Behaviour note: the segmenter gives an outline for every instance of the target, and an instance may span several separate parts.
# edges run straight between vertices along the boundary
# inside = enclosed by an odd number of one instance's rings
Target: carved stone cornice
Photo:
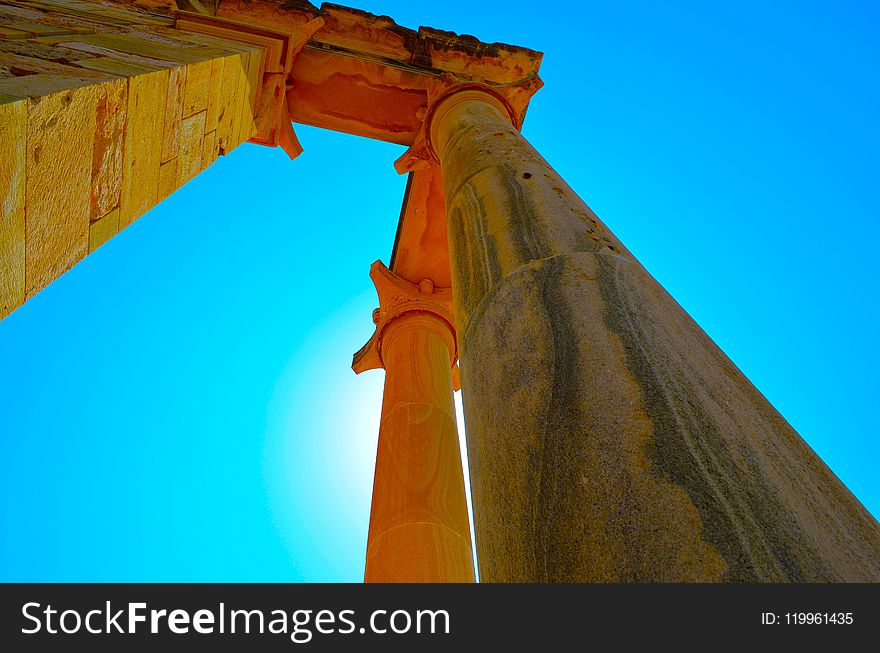
[[[256,132],[248,142],[274,147],[281,146],[292,160],[296,158],[303,150],[293,129],[287,97],[292,85],[292,69],[296,59],[314,33],[324,25],[323,18],[317,17],[289,31],[187,11],[177,11],[174,25],[176,29],[220,38],[263,48],[264,54],[261,64],[259,88],[256,99],[254,120]]]

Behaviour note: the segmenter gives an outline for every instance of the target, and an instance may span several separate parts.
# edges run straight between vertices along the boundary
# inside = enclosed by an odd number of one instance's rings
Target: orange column
[[[374,314],[377,330],[368,344],[355,356],[353,369],[358,372],[383,366],[386,373],[366,559],[365,582],[474,582],[474,571],[470,533],[452,391],[452,369],[458,353],[450,309],[451,295],[449,289],[434,290],[432,281],[425,279],[417,286],[399,278],[378,261],[370,270],[380,298],[380,307]]]

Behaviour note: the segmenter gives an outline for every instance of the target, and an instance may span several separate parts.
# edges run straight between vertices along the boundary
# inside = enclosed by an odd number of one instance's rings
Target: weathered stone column
[[[378,261],[372,266],[371,274],[380,298],[380,307],[374,314],[377,330],[368,344],[355,356],[353,368],[356,372],[383,366],[386,372],[367,551],[365,582],[474,582],[474,573],[467,507],[452,393],[452,370],[457,354],[449,289],[436,291],[428,278],[416,286],[396,276]]]
[[[647,272],[512,125],[505,101],[489,91],[472,88],[453,89],[434,104],[428,115],[429,146],[440,161],[444,183],[479,563],[482,581],[767,581],[880,580],[880,526],[715,344]]]

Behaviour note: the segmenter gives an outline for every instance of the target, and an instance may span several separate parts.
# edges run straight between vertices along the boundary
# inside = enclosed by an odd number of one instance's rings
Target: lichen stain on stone
[[[608,328],[621,338],[632,378],[638,384],[646,410],[654,426],[646,449],[655,474],[683,490],[702,519],[703,538],[721,553],[728,566],[723,581],[833,580],[835,576],[821,563],[812,539],[799,530],[790,505],[779,493],[782,480],[768,477],[761,443],[737,437],[735,430],[723,437],[723,429],[737,429],[737,423],[765,430],[771,427],[756,406],[742,404],[722,410],[723,400],[711,397],[719,378],[730,380],[727,376],[706,377],[687,363],[713,353],[714,347],[705,335],[695,341],[679,333],[677,349],[664,340],[665,329],[681,330],[678,318],[687,316],[652,280],[640,285],[629,276],[643,277],[626,259],[601,257],[601,284]],[[652,298],[643,306],[639,298],[643,292]]]
[[[572,402],[590,400],[593,404],[578,407],[585,413],[587,428],[572,423],[570,430],[582,428],[581,437],[594,440],[592,445],[604,450],[602,463],[614,463],[617,468],[605,464],[580,471],[588,479],[604,486],[599,504],[602,508],[593,529],[609,540],[609,544],[602,547],[608,557],[602,561],[587,559],[583,565],[604,567],[611,576],[603,580],[622,581],[640,579],[672,581],[715,581],[720,579],[726,568],[725,562],[713,546],[703,540],[700,516],[685,492],[674,484],[654,474],[647,452],[654,426],[644,407],[645,403],[638,380],[627,374],[625,344],[612,332],[608,331],[603,338],[597,323],[602,317],[588,320],[587,332],[578,329],[580,338],[592,341],[590,345],[593,369],[602,370],[602,378],[588,388],[578,388],[581,383],[574,374],[568,381],[578,391],[566,408],[570,410]],[[592,298],[595,306],[600,304],[598,284],[576,283],[579,288],[571,292],[574,279],[580,280],[580,266],[574,265],[559,276],[558,286],[564,298],[547,308],[559,312],[562,305],[582,312],[586,305],[578,299]],[[579,358],[576,364],[583,365],[583,359]]]

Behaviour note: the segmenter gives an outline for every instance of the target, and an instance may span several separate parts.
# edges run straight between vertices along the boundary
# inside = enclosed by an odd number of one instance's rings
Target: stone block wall
[[[175,29],[173,18],[97,0],[0,0],[0,289],[0,320],[175,190],[254,134],[254,117],[262,67],[263,47]]]

